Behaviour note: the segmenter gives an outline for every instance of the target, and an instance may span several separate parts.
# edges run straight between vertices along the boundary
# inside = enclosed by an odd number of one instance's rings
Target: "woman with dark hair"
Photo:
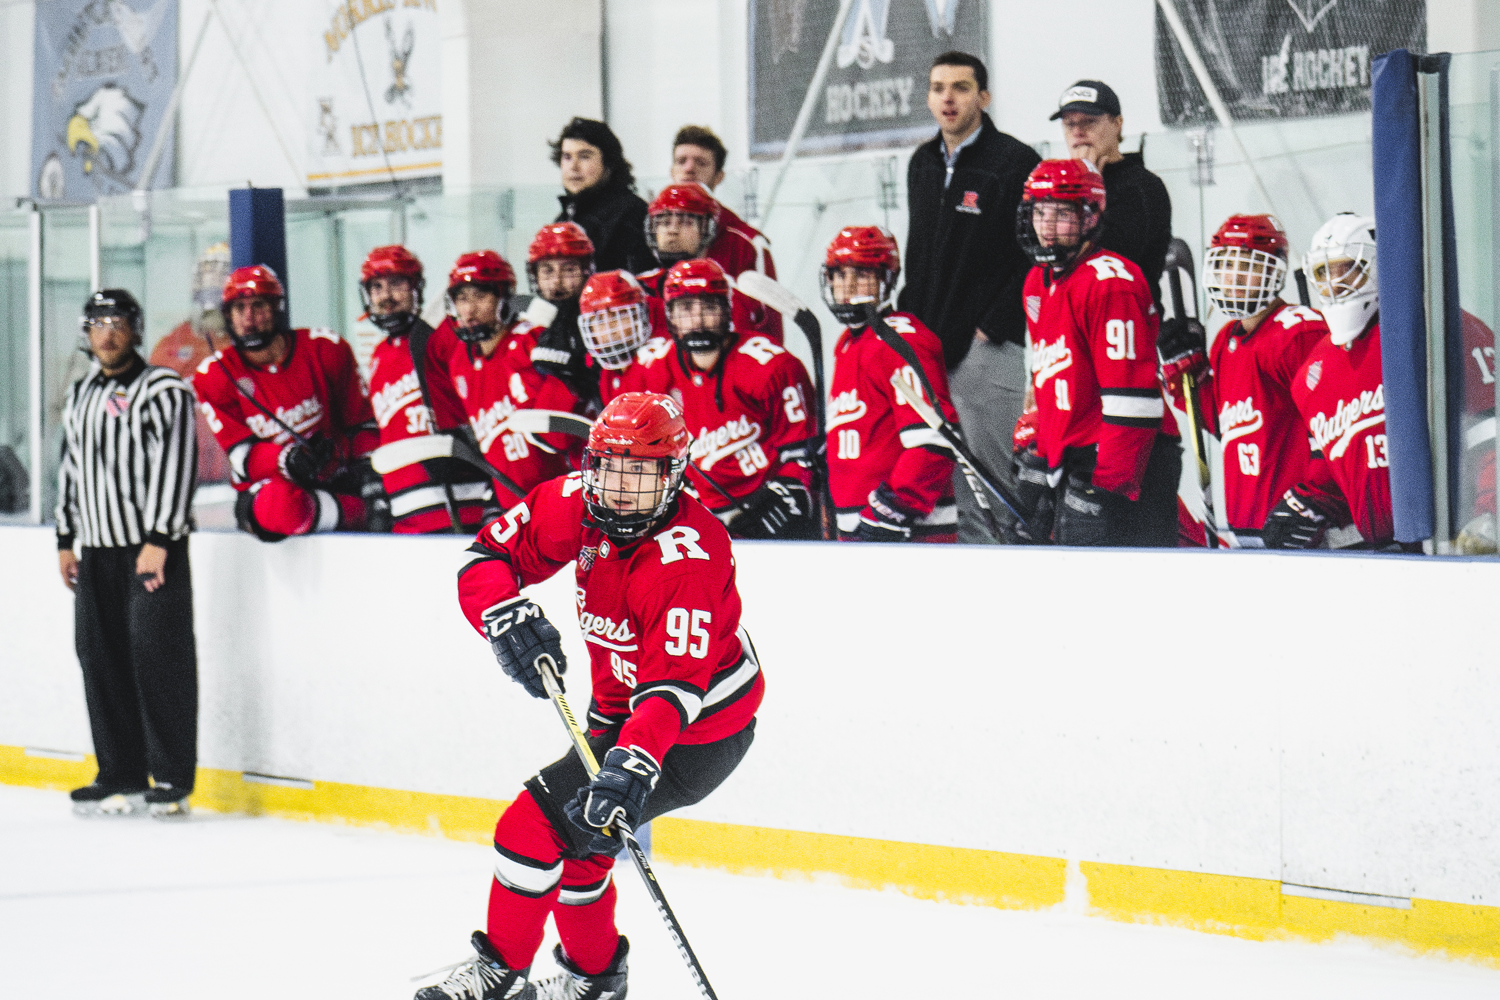
[[[586,231],[595,248],[595,266],[598,271],[625,269],[637,274],[658,266],[644,238],[647,203],[634,192],[634,179],[631,164],[624,158],[621,143],[605,122],[575,116],[564,128],[557,141],[550,143],[552,161],[560,167],[564,194],[558,197],[563,208],[556,221],[574,221]]]

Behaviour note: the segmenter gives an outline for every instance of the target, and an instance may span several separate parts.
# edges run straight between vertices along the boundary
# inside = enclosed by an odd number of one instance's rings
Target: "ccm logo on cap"
[[[1060,106],[1075,102],[1098,103],[1098,92],[1096,88],[1081,86],[1075,86],[1066,91],[1059,102]]]

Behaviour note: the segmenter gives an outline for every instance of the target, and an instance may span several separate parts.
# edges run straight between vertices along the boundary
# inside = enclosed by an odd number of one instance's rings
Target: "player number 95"
[[[705,610],[678,608],[669,609],[666,620],[666,630],[671,639],[665,643],[665,653],[674,656],[690,655],[694,658],[703,659],[707,655],[710,637],[705,625],[711,623],[711,613]]]

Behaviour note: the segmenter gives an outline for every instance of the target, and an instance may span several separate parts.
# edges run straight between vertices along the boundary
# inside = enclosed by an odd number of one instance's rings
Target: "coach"
[[[1040,158],[1028,145],[997,129],[984,110],[991,103],[984,62],[969,54],[950,51],[937,57],[929,73],[928,107],[939,124],[939,135],[915,150],[908,167],[909,218],[906,282],[898,308],[914,314],[939,336],[949,371],[951,397],[971,448],[995,476],[1014,487],[1011,465],[1012,430],[1022,411],[1025,379],[1022,285],[1031,263],[1016,240],[1016,213],[1025,180]],[[954,475],[960,542],[995,542],[961,472]]]
[[[64,441],[56,515],[60,569],[64,584],[75,593],[75,638],[99,771],[94,783],[71,793],[78,812],[125,812],[148,806],[153,815],[183,812],[195,778],[198,687],[188,543],[197,458],[193,392],[173,370],[147,365],[138,352],[144,323],[141,308],[128,290],[109,289],[94,293],[85,305],[82,325],[93,360],[87,375],[70,388],[62,418]],[[81,558],[73,554],[74,541],[81,543]]]

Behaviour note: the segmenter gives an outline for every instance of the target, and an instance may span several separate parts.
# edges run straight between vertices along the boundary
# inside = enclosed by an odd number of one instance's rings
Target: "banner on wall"
[[[310,76],[307,185],[311,188],[341,187],[442,174],[441,35],[436,0],[347,0],[336,5],[318,26]]]
[[[1331,115],[1370,110],[1372,59],[1397,48],[1426,52],[1426,0],[1174,0],[1182,21],[1234,121],[1247,121]],[[1215,115],[1160,8],[1156,13],[1155,51],[1161,121],[1168,126],[1191,126],[1215,123]]]
[[[983,0],[854,0],[797,153],[813,154],[913,144],[931,138],[938,129],[926,105],[928,74],[933,58],[948,50],[961,50],[988,61],[987,2]],[[750,111],[752,159],[773,159],[781,156],[839,10],[839,0],[750,0]]]
[[[53,0],[35,5],[32,170],[32,194],[40,201],[92,202],[102,195],[115,195],[135,189],[170,186],[175,168],[170,121],[153,178],[140,178],[177,79],[178,0]]]

